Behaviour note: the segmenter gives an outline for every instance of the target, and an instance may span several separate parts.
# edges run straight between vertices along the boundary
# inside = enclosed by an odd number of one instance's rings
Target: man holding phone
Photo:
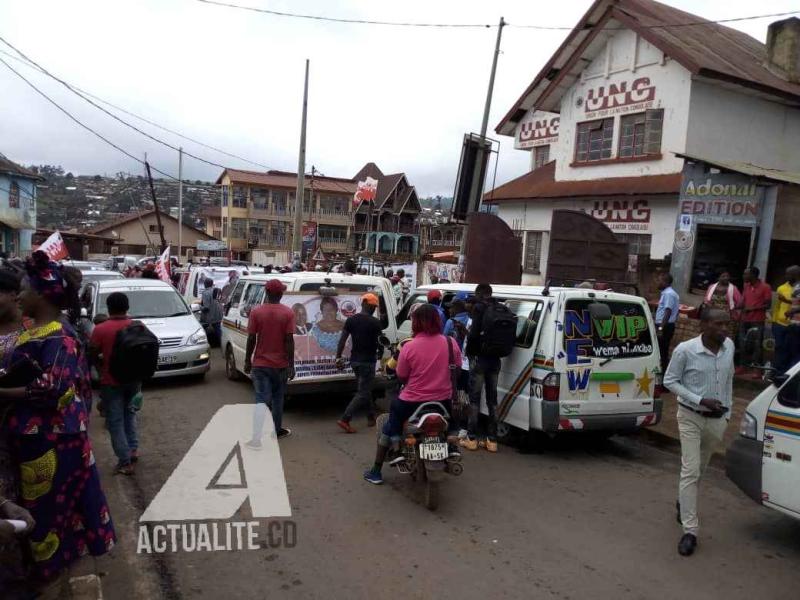
[[[689,556],[693,554],[697,545],[697,535],[699,524],[697,509],[698,486],[701,475],[715,450],[721,443],[728,424],[732,400],[732,391],[735,345],[728,337],[730,317],[728,312],[719,309],[707,308],[701,314],[701,335],[676,346],[664,378],[664,385],[678,397],[678,411],[677,416],[681,445],[681,469],[679,487],[678,517],[684,532],[678,547],[681,556]]]

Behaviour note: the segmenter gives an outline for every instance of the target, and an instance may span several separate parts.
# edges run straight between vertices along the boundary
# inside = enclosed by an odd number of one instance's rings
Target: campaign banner
[[[58,261],[67,257],[68,257],[69,253],[65,243],[59,231],[56,231],[52,234],[39,246],[38,250],[44,251],[49,257],[51,261]]]
[[[302,256],[306,257],[310,256],[316,246],[317,234],[317,223],[312,221],[307,222],[303,222],[302,229]]]
[[[171,282],[170,273],[170,248],[169,245],[155,263],[155,270],[158,278],[169,283]]]
[[[374,202],[377,192],[378,180],[367,176],[366,179],[357,183],[357,190],[354,195],[354,204],[357,206],[364,202]]]
[[[337,349],[347,318],[361,311],[361,294],[340,294],[336,296],[322,296],[316,293],[301,292],[297,293],[288,292],[282,298],[281,303],[289,307],[295,315],[295,333],[294,337],[296,381],[320,377],[353,374],[349,362],[351,347],[351,338],[347,343],[342,355],[346,360],[346,368],[341,371],[337,369],[335,362]],[[381,319],[380,308],[374,316]]]
[[[459,265],[450,263],[446,263],[434,261],[427,261],[424,263],[423,276],[423,285],[432,284],[432,276],[438,277],[438,283],[460,283],[462,274]]]

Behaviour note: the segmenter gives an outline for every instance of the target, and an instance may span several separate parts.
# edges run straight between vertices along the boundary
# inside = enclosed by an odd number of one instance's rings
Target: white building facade
[[[794,174],[800,173],[800,87],[779,65],[771,64],[770,48],[747,36],[716,24],[669,28],[669,24],[703,21],[660,4],[660,12],[641,11],[648,3],[598,0],[500,124],[497,133],[514,136],[516,148],[531,152],[531,172],[484,195],[487,202],[496,203],[499,216],[521,235],[524,245],[523,283],[541,283],[546,270],[548,238],[553,209],[580,209],[600,219],[629,242],[630,254],[660,260],[673,253],[678,216],[685,207],[679,201],[685,156],[711,159],[716,163],[744,164]],[[790,185],[779,188],[773,239],[800,244],[800,194]],[[706,227],[698,232],[696,256],[708,255],[711,261],[732,238]],[[800,34],[799,22],[784,24],[783,29]],[[714,47],[722,33],[728,36],[722,49]]]

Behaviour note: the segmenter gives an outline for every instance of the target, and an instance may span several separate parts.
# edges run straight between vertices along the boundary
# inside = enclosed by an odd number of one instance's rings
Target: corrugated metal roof
[[[683,177],[680,173],[671,174],[570,181],[555,181],[555,160],[541,167],[507,183],[484,195],[484,202],[491,203],[515,200],[550,199],[584,197],[669,194],[678,195]]]
[[[45,179],[32,171],[17,164],[5,157],[4,155],[0,154],[0,173],[14,175],[25,178],[42,181]]]
[[[496,127],[498,133],[511,135],[515,126],[530,108],[536,107],[545,110],[558,110],[558,93],[540,103],[540,99],[547,95],[552,96],[554,83],[562,92],[579,76],[582,66],[574,60],[576,53],[585,49],[591,39],[603,31],[604,27],[628,27],[697,76],[723,81],[796,102],[800,101],[800,85],[789,81],[773,66],[768,66],[766,46],[743,32],[699,17],[653,0],[596,0],[537,76]],[[698,23],[675,27],[658,27],[679,24]]]
[[[230,169],[225,169],[216,182],[220,184],[223,177],[227,173],[232,183],[238,184],[257,185],[269,187],[277,187],[293,189],[297,187],[297,177],[296,173],[290,173],[277,171],[261,172]],[[356,190],[355,181],[326,177],[316,175],[314,179],[314,189],[318,191],[353,195]],[[305,182],[306,188],[310,189],[311,183],[311,177],[306,175]]]

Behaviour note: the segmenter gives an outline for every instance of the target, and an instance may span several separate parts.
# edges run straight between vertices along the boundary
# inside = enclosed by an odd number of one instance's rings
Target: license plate
[[[172,364],[177,362],[177,355],[160,355],[158,359],[158,364],[161,365],[168,364]]]
[[[420,451],[420,458],[423,460],[445,460],[448,455],[448,447],[447,443],[424,443],[419,445]]]

